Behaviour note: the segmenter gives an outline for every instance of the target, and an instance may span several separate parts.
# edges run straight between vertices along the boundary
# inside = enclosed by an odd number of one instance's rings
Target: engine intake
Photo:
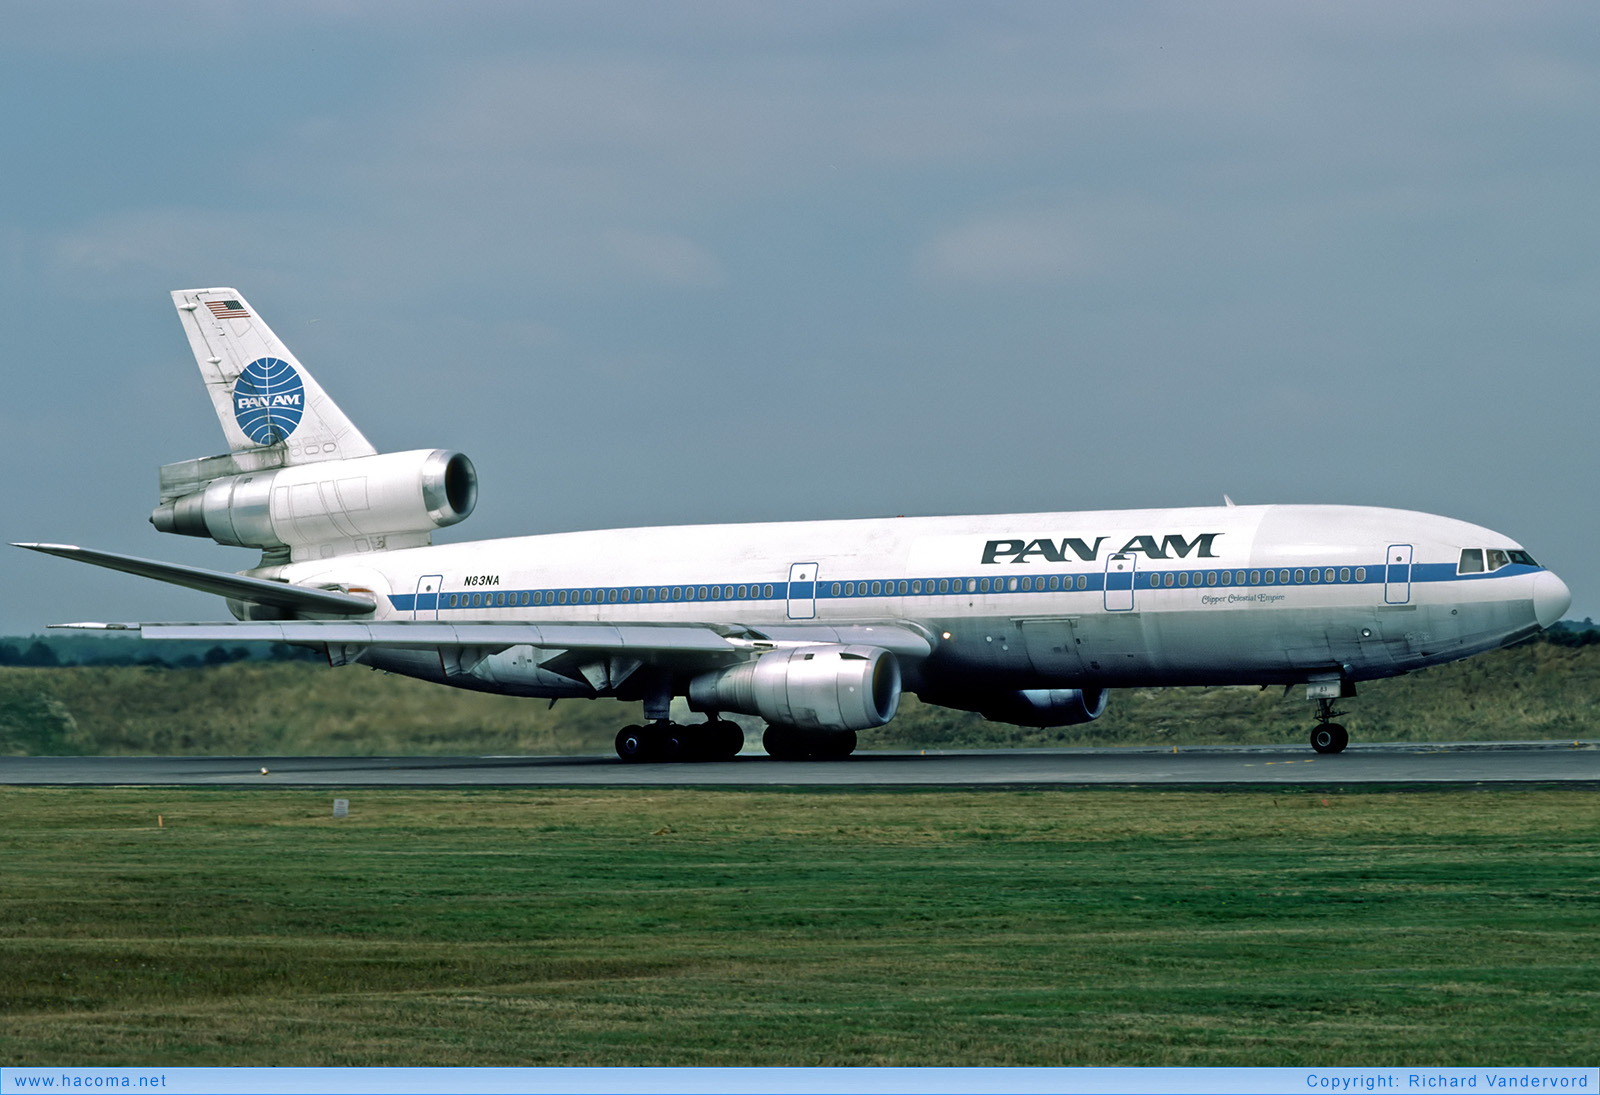
[[[896,713],[901,692],[901,675],[897,659],[891,651],[869,646],[820,645],[768,652],[747,663],[694,677],[688,691],[690,706],[696,710],[757,715],[776,725],[831,731],[870,729],[887,723]]]
[[[202,489],[163,501],[151,514],[151,522],[159,531],[211,538],[222,544],[270,549],[290,548],[294,558],[309,557],[308,548],[318,547],[324,555],[426,544],[432,530],[459,523],[472,513],[477,498],[477,476],[471,461],[461,453],[444,450],[417,450],[235,474],[212,479]]]

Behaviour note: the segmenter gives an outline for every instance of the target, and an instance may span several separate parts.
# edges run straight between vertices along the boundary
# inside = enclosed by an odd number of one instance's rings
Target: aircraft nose
[[[1550,571],[1540,571],[1534,575],[1532,600],[1537,621],[1542,628],[1549,628],[1563,616],[1571,605],[1572,599],[1570,590],[1560,578]]]

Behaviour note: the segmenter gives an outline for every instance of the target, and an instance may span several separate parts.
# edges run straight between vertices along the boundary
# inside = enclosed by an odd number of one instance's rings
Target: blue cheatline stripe
[[[1011,574],[915,579],[864,579],[785,583],[709,583],[691,586],[566,587],[510,590],[475,590],[433,594],[388,594],[394,609],[401,612],[426,611],[440,610],[640,604],[807,599],[849,599],[1083,592],[1103,592],[1107,587],[1104,571],[1085,573],[1034,573],[1013,578]],[[1513,563],[1489,573],[1458,574],[1455,563],[1418,563],[1390,566],[1381,562],[1363,567],[1229,568],[1185,570],[1141,569],[1130,575],[1113,575],[1113,589],[1129,589],[1121,581],[1131,579],[1133,589],[1146,591],[1225,587],[1269,589],[1276,586],[1369,585],[1497,579],[1533,573],[1545,568]]]

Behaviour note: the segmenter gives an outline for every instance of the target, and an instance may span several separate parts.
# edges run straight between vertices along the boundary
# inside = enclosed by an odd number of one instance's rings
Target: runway
[[[626,765],[613,757],[0,757],[0,786],[372,787],[635,787],[982,788],[1103,786],[1183,788],[1276,785],[1562,786],[1600,788],[1600,741],[1575,742],[1358,744],[1335,756],[1319,756],[1306,747],[1244,746],[1183,749],[1119,748],[926,752],[862,752],[839,762],[782,762],[757,754],[719,763]]]

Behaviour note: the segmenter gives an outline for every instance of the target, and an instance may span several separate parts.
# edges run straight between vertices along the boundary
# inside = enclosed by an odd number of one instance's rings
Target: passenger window
[[[1207,572],[1206,583],[1209,586],[1214,586],[1217,584],[1218,578],[1217,572]]]
[[[1320,581],[1321,573],[1319,570],[1313,568],[1308,571],[1308,578],[1311,583],[1316,583]]]
[[[1487,568],[1491,573],[1509,564],[1509,557],[1505,551],[1498,549],[1487,549]]]
[[[845,596],[854,596],[855,590],[855,586],[853,582],[846,582],[844,585],[844,592]]]
[[[766,598],[772,598],[774,594],[774,588],[772,584],[767,584],[763,586],[763,596]]]
[[[1355,571],[1355,581],[1359,583],[1364,582],[1366,578],[1366,571],[1364,567],[1358,567]]]
[[[721,599],[722,593],[722,587],[711,587],[710,592],[710,596],[712,600],[717,600]]]
[[[966,592],[970,594],[976,590],[978,585],[977,581],[970,578],[966,580]]]
[[[1018,591],[1019,587],[1019,579],[1015,578],[1010,578],[1008,585],[1008,590],[1012,592]]]
[[[1340,568],[1339,578],[1340,582],[1350,582],[1351,573],[1349,568]]]
[[[738,599],[747,599],[748,587],[744,585],[738,586],[736,595]]]
[[[1290,582],[1290,572],[1286,569],[1279,571],[1278,579],[1280,583],[1286,584]]]
[[[837,597],[841,595],[842,589],[841,583],[835,582],[831,584],[831,595]]]
[[[979,581],[979,591],[987,593],[990,588],[990,581],[988,578],[984,578]]]
[[[631,591],[627,589],[623,589],[621,592],[621,601],[624,603],[630,603],[630,599]],[[617,599],[615,595],[613,595],[612,600],[616,600]]]
[[[709,594],[708,587],[698,587],[696,594],[696,598],[703,601],[708,598]]]
[[[1232,584],[1233,577],[1232,572],[1221,572],[1221,584],[1225,586]]]
[[[1265,584],[1273,584],[1276,577],[1276,572],[1269,570],[1263,574]]]
[[[902,579],[898,584],[898,592],[901,596],[907,594],[909,587],[909,583]]]
[[[911,592],[914,594],[920,594],[922,590],[922,584],[921,580],[913,580],[911,583]]]
[[[610,603],[617,603],[619,596],[619,591],[615,589],[609,591],[606,600]]]
[[[1181,587],[1187,587],[1190,583],[1190,576],[1189,572],[1180,572],[1177,578],[1178,584]]]
[[[1164,578],[1164,585],[1167,587],[1173,587],[1175,583],[1175,575],[1169,571]]]
[[[1305,571],[1302,569],[1295,569],[1293,579],[1296,584],[1302,584],[1305,580]]]
[[[1079,590],[1085,590],[1088,584],[1087,575],[1079,575],[1076,580],[1076,588]]]
[[[503,592],[496,594],[496,607],[503,607],[506,602],[506,596]]]
[[[1049,581],[1049,589],[1052,591],[1059,591],[1060,585],[1060,580],[1059,576],[1052,576]]]
[[[1256,585],[1261,583],[1261,572],[1259,571],[1251,570],[1249,577],[1249,585]]]
[[[1235,574],[1235,584],[1244,585],[1246,576],[1244,571],[1237,571]]]

